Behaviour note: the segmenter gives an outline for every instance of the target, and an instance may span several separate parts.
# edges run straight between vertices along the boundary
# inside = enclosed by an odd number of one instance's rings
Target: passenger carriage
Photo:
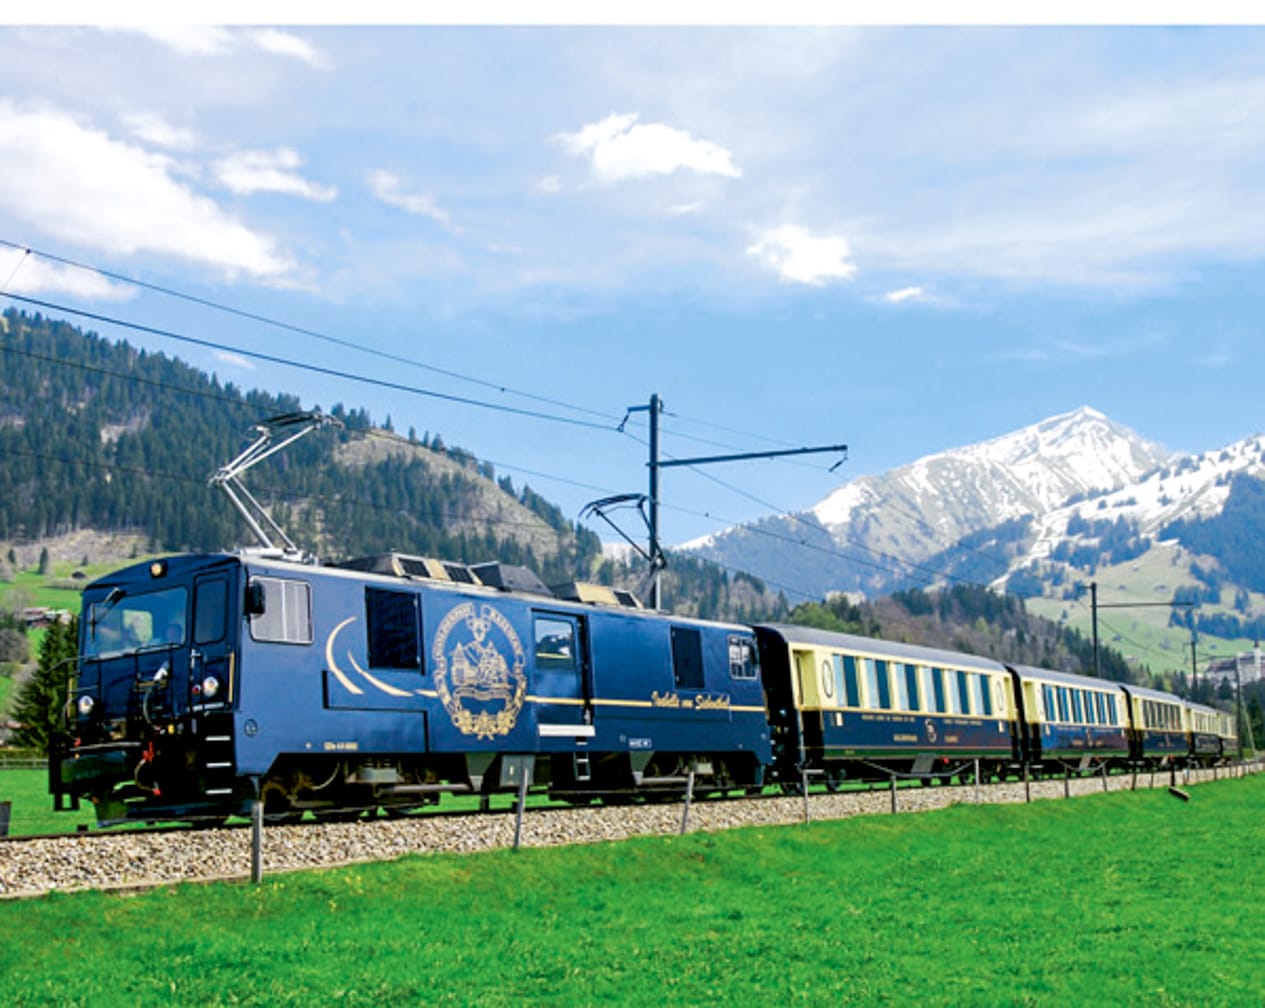
[[[1172,694],[1132,685],[1122,685],[1128,699],[1130,721],[1130,760],[1137,765],[1158,766],[1187,759],[1190,751],[1188,704]]]
[[[103,821],[228,815],[245,811],[258,790],[270,817],[284,818],[305,810],[334,815],[361,808],[401,809],[435,800],[443,792],[515,790],[526,781],[579,802],[601,795],[624,798],[648,789],[681,787],[692,769],[702,789],[758,788],[771,751],[754,637],[750,628],[672,617],[621,604],[609,590],[594,590],[608,605],[558,597],[526,570],[495,565],[475,568],[395,555],[324,567],[252,553],[180,556],[133,566],[98,581],[84,590],[81,659],[69,706],[68,732],[54,748],[50,781],[57,804],[89,798]]]
[[[1031,766],[1048,770],[1057,767],[1084,772],[1098,766],[1125,761],[1130,755],[1127,695],[1120,685],[1111,681],[1025,666],[1011,666],[1014,676],[1016,701],[1022,711],[1023,753]]]
[[[1222,757],[1221,722],[1221,712],[1208,706],[1187,702],[1185,706],[1189,729],[1188,759],[1191,763],[1197,765],[1211,765],[1220,761]]]
[[[945,774],[979,759],[985,777],[1017,758],[1014,705],[1008,669],[997,662],[965,654],[787,625],[756,626],[773,740],[774,776],[792,791],[807,770],[811,778],[822,774],[830,787],[845,778],[884,779],[891,774]]]
[[[1238,758],[1241,753],[1238,734],[1237,718],[1234,714],[1223,711],[1217,711],[1217,732],[1220,745],[1221,761],[1226,762],[1234,758]]]

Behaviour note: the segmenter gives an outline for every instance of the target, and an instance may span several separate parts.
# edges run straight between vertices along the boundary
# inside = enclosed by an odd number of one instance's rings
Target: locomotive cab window
[[[295,644],[311,644],[313,639],[311,612],[311,588],[307,582],[261,576],[251,580],[262,600],[262,611],[251,615],[250,630],[253,639],[263,642]]]
[[[677,689],[703,689],[705,684],[700,630],[678,626],[671,629],[671,642],[675,682]]]
[[[414,593],[367,588],[365,594],[368,635],[368,654],[370,667],[418,670],[421,666],[419,639],[419,623],[417,597]]]

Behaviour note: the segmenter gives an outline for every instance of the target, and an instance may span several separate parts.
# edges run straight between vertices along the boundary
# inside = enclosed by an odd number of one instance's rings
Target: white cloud
[[[298,59],[315,69],[325,69],[330,63],[324,53],[299,36],[271,28],[251,31],[247,35],[254,44],[265,51]]]
[[[274,151],[242,151],[223,158],[216,165],[217,176],[222,184],[240,196],[262,191],[283,193],[319,202],[329,202],[337,196],[336,188],[322,185],[306,180],[295,171],[303,162],[299,154],[289,148],[279,148]]]
[[[299,36],[271,28],[243,30],[232,30],[221,27],[193,25],[174,25],[157,27],[138,27],[134,29],[182,55],[191,56],[223,56],[250,46],[274,54],[297,59],[316,69],[323,69],[330,64],[324,53]]]
[[[887,292],[881,296],[885,303],[896,304],[907,302],[923,302],[931,300],[922,287],[916,286],[910,286]]]
[[[850,249],[845,239],[837,236],[815,236],[800,226],[788,225],[764,231],[757,242],[747,249],[748,254],[755,256],[778,273],[782,280],[813,285],[823,285],[828,282],[850,280],[858,270],[850,258]]]
[[[666,212],[670,216],[684,216],[693,215],[699,213],[703,207],[703,202],[696,202],[677,204],[668,207]]]
[[[190,151],[198,146],[198,137],[194,131],[174,126],[155,114],[144,112],[134,112],[123,115],[124,123],[137,138],[150,144],[178,151]]]
[[[190,25],[170,25],[155,27],[138,27],[134,29],[155,41],[170,48],[183,55],[199,55],[204,56],[219,55],[230,51],[235,45],[234,33],[227,29],[221,27]]]
[[[548,195],[552,195],[561,191],[562,185],[560,179],[555,175],[549,175],[541,178],[535,185],[535,191],[542,194]]]
[[[612,114],[571,134],[560,134],[556,139],[573,155],[589,157],[593,173],[602,182],[610,183],[655,175],[669,175],[680,169],[688,169],[698,173],[736,178],[742,176],[728,150],[710,141],[694,139],[689,133],[658,123],[638,124],[638,114]]]
[[[234,274],[239,272],[274,279],[289,272],[294,265],[269,236],[257,233],[234,219],[210,199],[196,193],[174,177],[172,160],[79,123],[59,111],[22,111],[0,99],[0,208],[38,231],[67,242],[123,254],[149,251],[214,265]]]
[[[112,282],[96,270],[48,261],[26,251],[12,251],[0,256],[0,281],[6,291],[16,294],[66,294],[85,299],[119,302],[131,299],[135,293],[135,288]]]
[[[251,371],[255,370],[255,364],[251,360],[233,352],[221,350],[217,350],[212,354],[215,359],[228,366],[239,369]]]
[[[391,172],[379,170],[369,174],[367,181],[373,194],[382,201],[412,214],[429,217],[447,228],[452,228],[450,215],[436,205],[431,195],[422,193],[407,193],[402,190],[400,179]]]

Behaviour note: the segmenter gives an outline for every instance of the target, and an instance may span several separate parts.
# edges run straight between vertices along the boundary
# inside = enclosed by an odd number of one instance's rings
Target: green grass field
[[[87,824],[95,822],[95,815],[88,804],[84,803],[79,811],[55,813],[52,809],[52,799],[48,792],[48,774],[46,770],[6,769],[0,771],[0,801],[11,802],[10,835],[25,835],[60,832],[74,832],[81,823]]]
[[[262,885],[179,886],[127,897],[88,893],[0,905],[0,958],[6,1003],[16,1005],[252,1004],[651,1005],[1260,1005],[1265,987],[1265,943],[1258,853],[1264,840],[1265,777],[1200,785],[1185,804],[1161,791],[1118,793],[1024,806],[958,806],[940,812],[553,849],[420,857],[330,871],[267,877]]]

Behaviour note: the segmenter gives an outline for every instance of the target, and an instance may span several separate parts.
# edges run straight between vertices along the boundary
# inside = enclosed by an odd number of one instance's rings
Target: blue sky
[[[92,322],[98,332],[175,354],[240,385],[297,393],[306,404],[362,406],[400,431],[439,432],[577,515],[587,499],[646,487],[645,413],[615,432],[626,407],[664,398],[663,449],[672,456],[846,442],[850,460],[830,475],[836,457],[668,470],[663,477],[663,538],[673,543],[776,510],[808,508],[842,482],[1088,405],[1175,450],[1208,450],[1262,431],[1265,217],[1265,34],[1258,28],[231,27],[162,30],[0,26],[0,239],[349,341],[375,355],[192,305],[43,257],[0,247],[0,282],[10,292],[224,344],[408,385],[591,422],[602,429],[498,412],[296,370]]]

